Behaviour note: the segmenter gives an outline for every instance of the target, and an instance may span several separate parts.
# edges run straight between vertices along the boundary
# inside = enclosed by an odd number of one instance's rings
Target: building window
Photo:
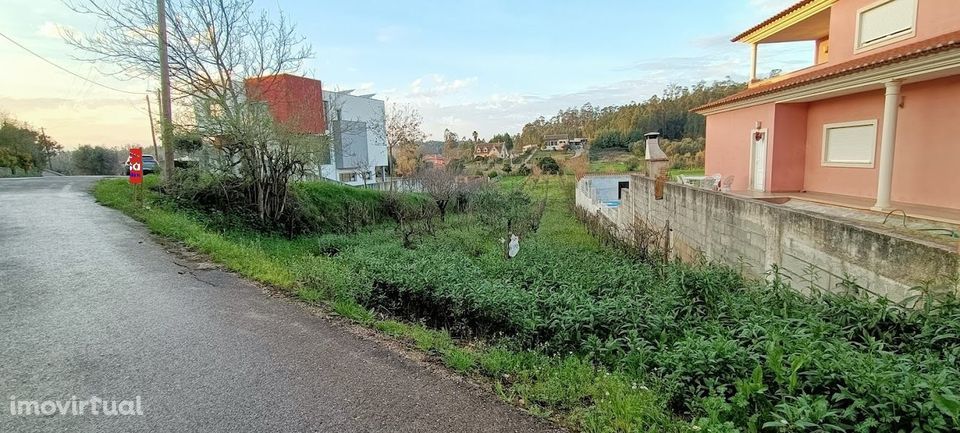
[[[917,14],[917,0],[883,0],[858,10],[856,50],[863,51],[905,39],[914,36]]]
[[[339,178],[341,182],[353,182],[357,180],[357,178],[356,173],[351,172],[349,173],[341,173],[339,174]]]
[[[877,136],[877,120],[872,120],[832,124],[824,125],[822,157],[822,165],[837,167],[872,168],[874,164]]]

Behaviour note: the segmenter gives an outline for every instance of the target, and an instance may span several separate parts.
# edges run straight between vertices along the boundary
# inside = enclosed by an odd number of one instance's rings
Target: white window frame
[[[918,0],[881,0],[859,9],[856,15],[856,28],[854,36],[854,53],[857,54],[915,37],[917,24],[918,10]],[[913,8],[912,24],[909,31],[898,35],[892,36],[866,43],[861,43],[861,27],[863,14],[869,11],[885,5],[894,1],[911,1]]]
[[[821,152],[821,165],[825,167],[862,168],[870,169],[874,168],[876,163],[877,141],[878,121],[875,119],[871,120],[867,120],[827,124],[823,124],[823,134]],[[858,126],[872,126],[874,130],[872,148],[869,162],[860,163],[858,162],[832,162],[827,160],[827,152],[829,131],[833,129],[849,127],[856,127]]]

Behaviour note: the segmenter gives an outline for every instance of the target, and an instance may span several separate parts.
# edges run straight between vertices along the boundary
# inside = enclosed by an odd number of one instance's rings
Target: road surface
[[[96,205],[88,192],[95,178],[52,177],[0,180],[0,426],[0,432],[67,431],[127,432],[141,431],[210,432],[262,431],[399,432],[553,432],[553,427],[495,399],[492,395],[433,371],[375,341],[316,316],[298,304],[267,296],[256,286],[218,268],[196,269],[155,242],[142,226],[116,211]],[[103,415],[102,403],[97,414],[71,415],[71,411],[94,396],[108,401],[140,401],[141,415]],[[48,400],[65,400],[67,415],[12,415],[35,400],[40,408]],[[121,404],[116,410],[134,411],[133,403]]]

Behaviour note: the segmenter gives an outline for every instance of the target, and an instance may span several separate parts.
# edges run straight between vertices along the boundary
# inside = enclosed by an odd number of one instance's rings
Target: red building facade
[[[271,114],[276,122],[287,126],[300,133],[315,134],[323,134],[326,130],[326,123],[321,81],[287,74],[248,79],[245,83],[246,97],[265,102],[268,106]]]

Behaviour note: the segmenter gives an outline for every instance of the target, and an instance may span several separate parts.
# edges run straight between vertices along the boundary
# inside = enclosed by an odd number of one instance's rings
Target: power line
[[[0,32],[0,36],[17,46],[45,62],[80,79],[101,87],[118,92],[136,95],[141,95],[146,92],[132,92],[112,87],[92,80],[82,76],[47,59],[41,55],[33,51],[6,35]]]

